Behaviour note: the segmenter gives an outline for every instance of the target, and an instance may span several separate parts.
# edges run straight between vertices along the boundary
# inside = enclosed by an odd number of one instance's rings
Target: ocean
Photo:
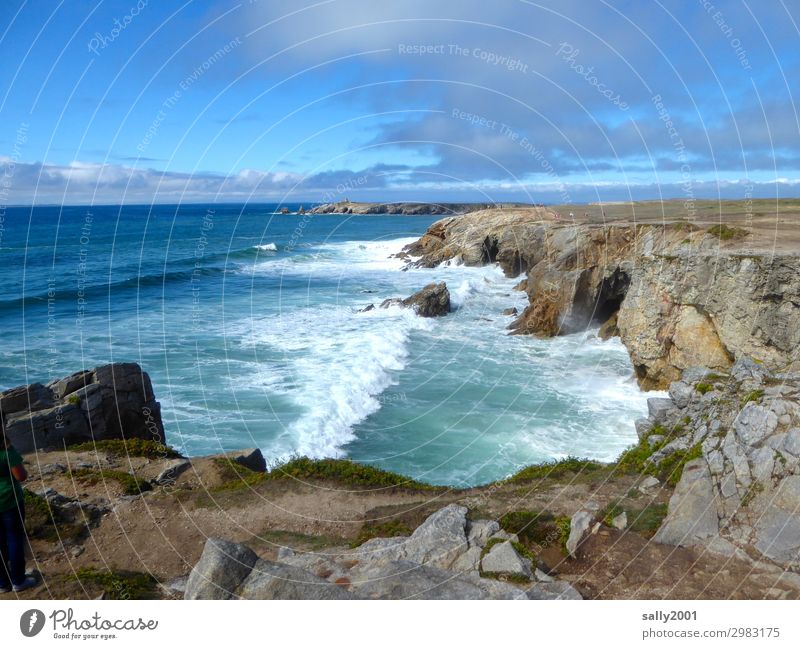
[[[52,379],[107,362],[137,362],[150,374],[162,412],[168,443],[191,456],[257,446],[272,464],[297,456],[346,457],[440,485],[469,486],[502,478],[531,463],[574,455],[609,461],[636,440],[633,420],[646,414],[646,395],[637,388],[628,354],[618,340],[600,341],[592,330],[550,340],[508,335],[506,307],[524,308],[527,296],[512,289],[520,278],[506,278],[497,267],[470,268],[458,265],[408,270],[393,254],[423,233],[439,216],[280,214],[276,205],[214,205],[7,208],[0,223],[0,323],[4,337],[0,359],[0,389]],[[446,281],[456,310],[444,318],[425,319],[399,307],[358,312],[389,297],[405,297],[432,281]]]

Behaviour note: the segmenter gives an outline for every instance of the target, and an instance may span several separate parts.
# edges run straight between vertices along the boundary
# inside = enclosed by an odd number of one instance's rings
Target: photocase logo
[[[44,626],[45,622],[45,616],[43,612],[37,609],[30,609],[22,614],[20,621],[20,629],[23,635],[27,637],[33,637],[40,633]]]

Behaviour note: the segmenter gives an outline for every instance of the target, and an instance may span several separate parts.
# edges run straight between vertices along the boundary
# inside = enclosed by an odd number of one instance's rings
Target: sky
[[[800,197],[800,115],[795,101],[800,91],[800,0],[458,0],[290,0],[59,0],[4,0],[0,5],[0,202],[7,205],[207,202],[328,202],[334,200],[579,203],[605,200]]]

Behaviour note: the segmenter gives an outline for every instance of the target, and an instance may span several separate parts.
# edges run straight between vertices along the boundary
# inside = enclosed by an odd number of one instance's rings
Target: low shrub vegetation
[[[269,480],[293,479],[300,480],[321,480],[332,481],[349,486],[371,488],[397,488],[419,490],[434,490],[439,488],[432,485],[420,482],[399,474],[387,471],[371,466],[344,459],[331,459],[313,460],[302,456],[274,468],[264,475],[264,479]]]
[[[703,395],[709,392],[714,390],[714,386],[712,384],[705,382],[701,382],[696,384],[695,389],[698,392]]]
[[[72,471],[72,476],[90,485],[95,485],[107,482],[116,482],[121,486],[125,495],[138,495],[143,492],[151,490],[151,485],[146,480],[139,478],[132,474],[123,471],[107,469],[98,470],[87,468],[83,468]]]
[[[124,440],[120,439],[104,440],[93,442],[87,442],[71,446],[67,450],[82,452],[91,451],[105,452],[116,456],[127,457],[142,457],[150,459],[173,459],[182,457],[180,453],[171,447],[151,440],[131,438]]]
[[[500,518],[499,523],[502,529],[512,534],[516,534],[522,543],[529,548],[534,548],[538,551],[548,547],[562,544],[562,531],[555,516],[550,512],[530,511],[515,511],[507,513]]]
[[[624,506],[621,502],[616,501],[609,504],[600,514],[600,518],[606,526],[611,527],[613,519],[625,512],[627,519],[627,529],[650,539],[660,527],[667,513],[667,504],[653,504],[637,509]]]
[[[25,521],[25,528],[29,538],[43,540],[49,542],[68,542],[76,540],[81,537],[86,530],[86,526],[81,524],[67,521],[57,508],[50,505],[46,499],[26,489],[24,493],[26,514]]]
[[[561,478],[569,474],[580,474],[590,472],[594,472],[605,468],[604,464],[586,459],[573,457],[569,457],[564,459],[540,464],[531,465],[524,468],[510,477],[506,479],[506,482],[524,482],[533,480]]]
[[[709,228],[707,231],[711,234],[718,237],[721,240],[726,241],[745,237],[748,233],[743,228],[732,227],[725,224],[719,224]]]
[[[747,403],[753,402],[757,402],[764,396],[765,392],[763,389],[758,389],[750,392],[744,396],[741,400],[740,404],[743,408]]]
[[[154,599],[157,595],[157,582],[150,574],[128,571],[100,571],[94,568],[81,568],[67,578],[77,581],[84,587],[92,586],[102,588],[106,599],[119,600],[129,600]]]
[[[356,539],[351,542],[351,547],[355,548],[374,538],[389,538],[410,535],[413,531],[405,522],[397,520],[392,521],[376,522],[368,522],[363,525]]]

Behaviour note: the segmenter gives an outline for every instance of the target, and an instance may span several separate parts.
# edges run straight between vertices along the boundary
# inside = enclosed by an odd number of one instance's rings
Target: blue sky
[[[800,0],[658,0],[460,1],[268,0],[156,2],[152,0],[5,0],[0,6],[0,161],[4,166],[1,200],[8,204],[206,201],[321,201],[326,197],[375,200],[535,201],[539,202],[800,195],[800,117],[795,102],[800,74]]]

